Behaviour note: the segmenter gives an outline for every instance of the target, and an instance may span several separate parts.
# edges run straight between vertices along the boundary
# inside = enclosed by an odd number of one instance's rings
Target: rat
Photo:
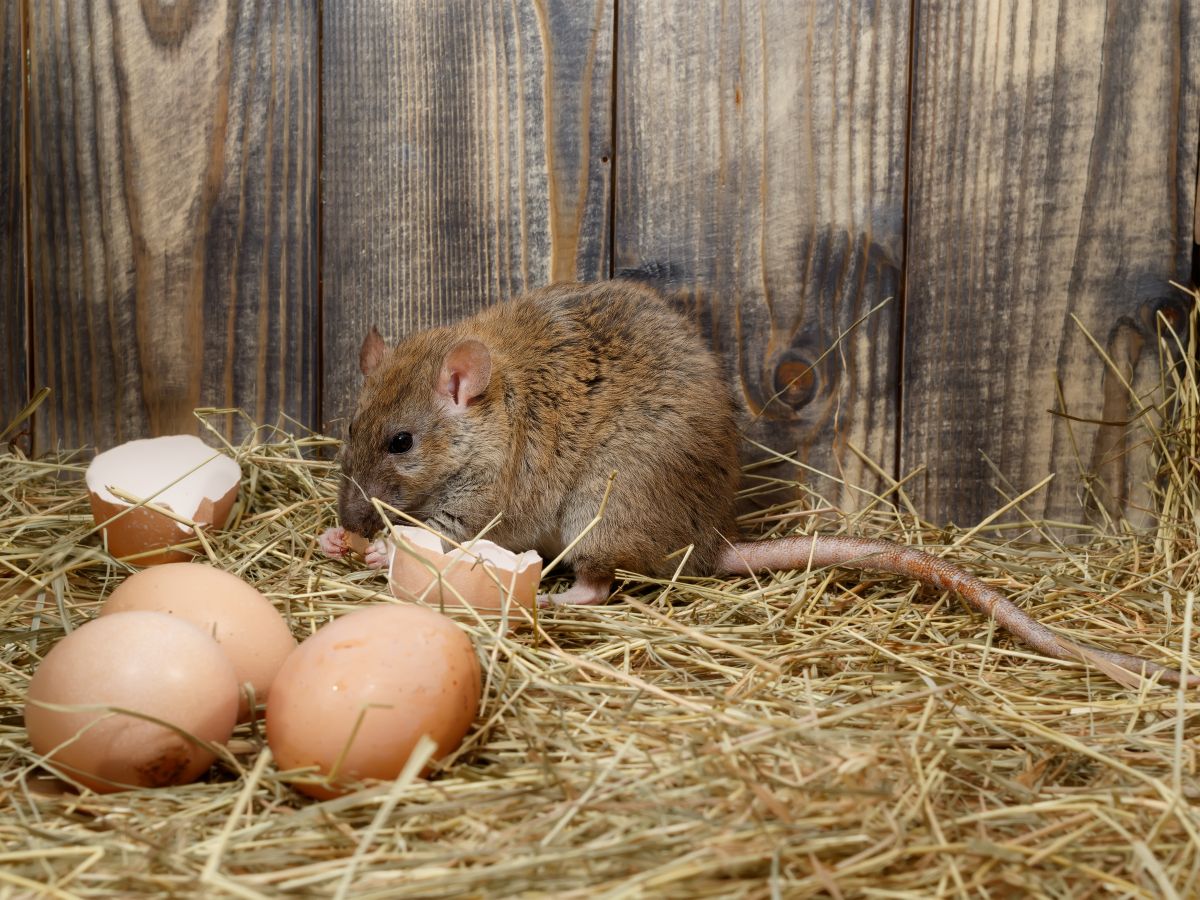
[[[1053,658],[1085,660],[1122,682],[1135,673],[1178,684],[1180,672],[1140,657],[1079,644],[1054,634],[980,579],[942,558],[890,541],[838,535],[796,535],[757,541],[739,541],[735,505],[741,477],[738,404],[717,356],[657,289],[635,281],[617,279],[592,283],[557,283],[496,304],[452,325],[415,332],[390,349],[374,328],[363,342],[359,361],[365,380],[340,456],[339,524],[321,536],[321,546],[329,556],[344,557],[353,541],[369,538],[383,526],[371,498],[405,512],[457,542],[471,539],[500,514],[488,538],[512,550],[534,549],[545,558],[557,557],[589,525],[609,492],[603,518],[565,554],[576,580],[565,592],[538,601],[595,605],[607,600],[617,569],[669,578],[680,564],[675,552],[690,547],[681,574],[718,575],[827,567],[900,575],[958,596],[1039,652]],[[365,552],[368,565],[383,566],[387,548],[377,541]],[[1200,687],[1200,676],[1189,676],[1188,685]]]

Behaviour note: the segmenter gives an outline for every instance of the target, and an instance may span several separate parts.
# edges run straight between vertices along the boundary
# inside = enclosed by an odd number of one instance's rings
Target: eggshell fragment
[[[131,557],[141,566],[188,560],[193,555],[184,550],[162,550],[193,538],[193,529],[145,506],[137,506],[118,497],[111,489],[167,509],[199,525],[223,527],[227,521],[238,493],[241,471],[236,461],[191,435],[176,435],[127,442],[97,455],[87,469],[86,480],[94,519],[106,535],[109,551],[118,558]],[[154,549],[162,552],[139,556]]]
[[[478,710],[482,676],[473,645],[461,628],[448,618],[422,606],[373,606],[342,616],[307,638],[285,662],[273,684],[266,715],[267,740],[281,770],[314,766],[326,778],[294,782],[294,786],[312,796],[325,800],[349,791],[358,780],[397,778],[421,736],[427,734],[437,743],[437,759],[455,750],[469,729]]]
[[[469,554],[455,547],[445,554],[436,535],[417,527],[399,527],[394,530],[398,542],[392,547],[389,569],[389,584],[392,595],[403,600],[422,600],[430,605],[452,607],[470,606],[479,611],[503,611],[510,601],[527,609],[534,607],[542,566],[542,558],[532,549],[518,555],[488,540],[477,540],[468,546]]]
[[[345,534],[345,542],[349,550],[361,557],[365,555],[371,542],[365,537],[356,533],[347,531]]]
[[[218,645],[193,624],[160,612],[137,611],[110,615],[90,621],[60,640],[41,662],[29,684],[24,713],[26,732],[35,751],[48,756],[53,765],[71,778],[99,792],[180,784],[193,781],[209,768],[216,755],[204,742],[222,743],[230,737],[237,714],[237,685],[232,664]],[[172,728],[135,716],[110,711],[114,708],[126,709],[170,723]]]
[[[244,689],[248,683],[257,702],[264,702],[277,672],[297,644],[287,624],[267,598],[241,578],[211,566],[197,563],[182,562],[160,565],[135,573],[115,588],[101,608],[100,616],[135,610],[151,610],[175,615],[194,624],[217,641],[233,665],[239,688],[239,721],[249,721],[251,692]]]
[[[348,530],[341,526],[334,526],[325,530],[318,539],[318,544],[324,554],[332,559],[341,559],[353,554],[359,557],[365,556],[370,545],[369,541],[364,537]]]

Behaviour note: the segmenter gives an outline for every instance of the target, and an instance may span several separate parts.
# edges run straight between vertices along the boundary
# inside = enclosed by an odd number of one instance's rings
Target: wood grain
[[[27,293],[26,289],[24,191],[22,175],[24,122],[23,89],[23,48],[20,0],[0,0],[0,432],[20,412],[29,397],[27,367]],[[28,440],[19,440],[24,449],[30,449]]]
[[[413,0],[344,0],[324,5],[323,66],[323,148],[324,420],[337,435],[361,384],[356,362],[361,342],[373,324],[391,341],[415,329],[451,320],[500,298],[550,281],[607,275],[613,16],[613,0],[424,3]]]
[[[311,425],[317,414],[316,168],[317,24],[313,5],[302,0],[239,2],[235,0],[111,0],[91,3],[41,0],[29,4],[32,266],[35,381],[56,391],[38,433],[40,445],[102,446],[140,436],[196,431],[195,406],[239,406],[257,420],[274,422],[280,412]],[[245,427],[230,418],[226,429],[239,434]]]
[[[1087,506],[1093,513],[1144,518],[1149,461],[1138,431],[1120,426],[1137,411],[1123,378],[1139,393],[1147,391],[1157,377],[1156,310],[1177,308],[1184,298],[1166,282],[1189,275],[1200,120],[1200,8],[1195,2],[1131,3],[1070,0],[1032,4],[920,0],[917,19],[901,470],[928,465],[920,485],[923,506],[935,519],[971,523],[1052,472],[1053,484],[1023,506],[1033,518],[1080,520]],[[1088,340],[1089,333],[1113,362],[1111,368]],[[1055,417],[1051,408],[1078,418]]]
[[[890,472],[895,463],[900,304],[894,300],[851,331],[855,322],[899,290],[903,263],[903,215],[909,14],[903,5],[865,2],[752,2],[730,5],[673,0],[620,7],[614,245],[617,269],[650,265],[661,270],[728,360],[738,389],[753,417],[749,435],[780,452],[794,452],[803,463],[870,489],[877,480],[856,456],[855,447]],[[832,499],[851,508],[864,498],[850,488],[818,484]]]

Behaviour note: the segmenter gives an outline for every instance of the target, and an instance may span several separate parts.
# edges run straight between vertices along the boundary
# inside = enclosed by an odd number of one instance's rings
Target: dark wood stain
[[[160,0],[139,0],[143,22],[147,32],[158,45],[168,48],[178,48],[194,22],[200,0],[177,0],[165,4]]]

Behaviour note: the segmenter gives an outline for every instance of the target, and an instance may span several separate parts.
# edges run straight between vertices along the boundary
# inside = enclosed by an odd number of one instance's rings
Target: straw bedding
[[[0,457],[0,895],[623,897],[1195,896],[1200,887],[1196,696],[1159,685],[1123,686],[1082,665],[1040,659],[956,601],[898,579],[822,571],[750,579],[650,581],[630,574],[607,607],[554,609],[506,636],[490,621],[465,622],[485,668],[485,694],[476,729],[430,781],[399,780],[320,804],[295,792],[266,752],[261,723],[240,726],[226,754],[202,782],[178,788],[102,795],[65,790],[38,763],[21,728],[23,693],[37,662],[64,631],[85,622],[129,568],[108,557],[94,533],[81,478],[88,457],[76,453],[32,461],[11,449]],[[1069,542],[1039,522],[960,533],[934,530],[906,510],[902,489],[850,516],[808,494],[747,524],[761,533],[800,527],[875,535],[947,552],[1066,636],[1186,666],[1196,569],[1196,388],[1192,369],[1164,364],[1162,384],[1146,417],[1161,474],[1155,484],[1161,524],[1154,534],[1099,530]],[[197,553],[259,586],[303,638],[332,617],[365,603],[389,602],[381,575],[320,557],[314,539],[334,518],[334,440],[261,429],[233,450],[247,477],[235,526],[209,536]],[[230,411],[207,411],[200,419],[217,423]]]

